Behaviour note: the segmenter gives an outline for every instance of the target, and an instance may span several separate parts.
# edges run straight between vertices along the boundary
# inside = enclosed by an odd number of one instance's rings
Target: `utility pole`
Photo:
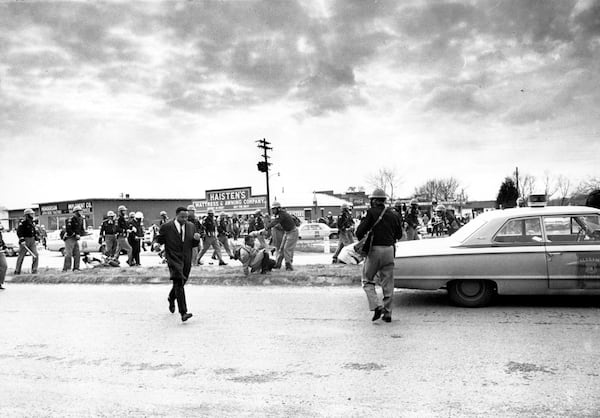
[[[517,197],[520,197],[519,180],[519,176],[518,167],[516,167],[515,173],[516,183],[517,193]]]
[[[268,146],[272,144],[264,139],[256,141],[259,145],[257,147],[263,150],[263,156],[264,160],[258,162],[257,166],[259,171],[265,173],[266,179],[267,203],[267,210],[270,217],[271,214],[270,196],[269,177],[269,166],[272,164],[268,162],[269,157],[267,153],[274,148]]]

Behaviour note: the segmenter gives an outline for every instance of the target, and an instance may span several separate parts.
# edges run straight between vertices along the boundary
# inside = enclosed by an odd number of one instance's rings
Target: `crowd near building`
[[[236,215],[247,218],[259,210],[268,213],[267,196],[263,194],[253,195],[251,186],[225,189],[206,190],[204,198],[186,198],[172,199],[150,198],[132,198],[128,195],[118,198],[92,198],[37,203],[31,207],[38,222],[49,231],[60,230],[72,213],[74,207],[79,205],[82,209],[81,213],[86,228],[98,229],[110,210],[115,211],[118,206],[124,205],[130,210],[144,213],[143,224],[146,228],[159,223],[162,210],[173,215],[177,207],[193,205],[200,216],[205,215],[210,207],[219,214],[223,212],[231,216]],[[285,196],[271,196],[272,200],[277,200],[292,214],[306,222],[316,222],[329,216],[336,218],[340,215],[342,204],[349,204],[353,218],[359,218],[369,207],[368,195],[364,192],[335,193],[331,190],[313,192],[303,195]],[[494,201],[469,202],[459,205],[453,202],[419,201],[420,212],[432,214],[439,203],[461,215],[472,217],[480,213],[494,208]],[[16,230],[26,208],[16,208],[7,210],[7,230]],[[412,198],[400,198],[407,206]]]

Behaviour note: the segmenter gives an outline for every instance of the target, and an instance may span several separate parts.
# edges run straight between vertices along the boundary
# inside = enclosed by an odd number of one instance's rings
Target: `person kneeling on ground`
[[[255,237],[253,232],[251,235],[245,236],[244,245],[239,248],[233,255],[238,255],[239,259],[243,266],[243,270],[246,277],[251,272],[253,273],[258,271],[262,274],[272,270],[276,263],[276,261],[270,258],[267,250],[263,248],[259,249],[255,249]]]

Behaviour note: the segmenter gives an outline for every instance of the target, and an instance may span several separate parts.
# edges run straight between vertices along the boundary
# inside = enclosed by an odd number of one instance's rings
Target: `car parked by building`
[[[332,228],[325,224],[321,223],[313,222],[301,224],[298,228],[299,232],[299,239],[306,240],[324,239],[327,237],[330,239],[338,239],[338,228]]]
[[[600,294],[600,210],[588,207],[528,207],[487,212],[475,218],[449,237],[431,240],[400,242],[396,244],[395,273],[395,287],[400,288],[433,290],[447,289],[451,301],[459,306],[475,307],[490,304],[494,295]]]
[[[6,248],[5,254],[10,257],[14,256],[18,256],[19,252],[19,240],[17,235],[15,231],[8,232],[3,232],[2,235]]]
[[[88,235],[82,236],[79,241],[80,251],[82,254],[94,252],[104,252],[104,243],[100,244],[98,243],[100,234],[99,235],[99,230],[92,229],[87,231]],[[46,249],[50,251],[59,251],[63,256],[65,249],[65,243],[60,237],[60,231],[56,231],[48,234]]]

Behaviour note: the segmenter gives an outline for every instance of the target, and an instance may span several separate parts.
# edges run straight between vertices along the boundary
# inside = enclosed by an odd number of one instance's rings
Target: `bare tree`
[[[393,201],[395,197],[395,192],[399,187],[403,183],[401,179],[398,175],[395,168],[384,167],[379,169],[377,173],[371,175],[367,180],[368,183],[375,188],[379,188],[389,195],[391,200]]]
[[[551,197],[555,194],[557,190],[557,185],[556,187],[555,181],[552,176],[548,171],[545,171],[543,180],[544,182],[544,190],[547,200],[549,201]]]
[[[415,189],[415,195],[428,200],[441,200],[448,201],[457,199],[457,191],[459,187],[459,181],[451,176],[450,178],[440,179],[432,179],[425,181],[427,182]],[[464,195],[464,188],[462,192]]]
[[[534,192],[536,183],[536,178],[529,174],[525,174],[519,178],[519,196],[526,198]]]
[[[564,206],[568,200],[567,197],[569,196],[570,188],[571,184],[569,178],[561,174],[557,177],[556,182],[556,186],[558,194],[559,192],[559,197],[561,200],[560,206]]]
[[[576,192],[582,194],[588,194],[593,191],[596,190],[600,189],[600,177],[590,177],[582,181],[581,180],[576,189]]]

